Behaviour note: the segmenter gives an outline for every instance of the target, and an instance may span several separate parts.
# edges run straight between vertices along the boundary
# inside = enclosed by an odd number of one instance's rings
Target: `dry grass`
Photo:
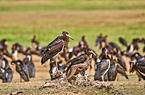
[[[47,63],[43,65],[40,64],[40,57],[36,56],[33,56],[34,64],[35,62],[36,72],[36,77],[32,79],[31,78],[29,82],[20,82],[20,78],[18,73],[15,70],[15,66],[10,65],[14,72],[14,74],[13,79],[11,83],[5,83],[1,84],[0,89],[1,87],[0,94],[7,94],[11,92],[16,92],[14,91],[21,90],[25,92],[23,94],[27,95],[30,94],[34,94],[38,95],[43,94],[74,94],[78,95],[91,94],[95,95],[94,91],[101,94],[102,95],[108,94],[112,94],[115,92],[113,91],[108,92],[104,89],[100,89],[100,90],[95,88],[91,86],[86,87],[81,85],[75,86],[79,89],[69,88],[68,90],[68,87],[64,85],[63,88],[61,88],[53,87],[40,90],[39,87],[43,85],[45,82],[50,81],[50,76],[48,72],[49,70],[49,63]],[[117,81],[113,82],[108,82],[102,83],[106,85],[113,84],[114,87],[120,91],[125,94],[134,95],[138,94],[143,95],[144,91],[145,80],[140,83],[139,84],[138,79],[136,75],[135,74],[131,74],[127,72],[129,76],[129,80],[126,79],[120,75],[117,76]],[[125,56],[124,58],[126,59],[127,65],[128,66],[129,66],[128,64],[129,58],[128,60]],[[89,76],[91,77],[89,78],[93,80],[93,76]],[[25,56],[21,55],[19,56],[23,57]],[[129,67],[128,68],[129,70]]]
[[[2,13],[0,14],[0,18],[1,22],[0,23],[0,27],[4,28],[4,27],[8,28],[17,27],[23,27],[21,28],[28,27],[32,27],[36,28],[40,27],[44,28],[49,27],[65,27],[63,28],[72,27],[89,27],[112,26],[122,27],[125,26],[129,27],[134,26],[145,26],[145,12],[144,10],[134,11],[123,10],[115,11],[117,10],[114,10],[110,11],[91,11],[75,12],[77,11],[71,12],[50,12],[32,13],[24,13],[26,12],[20,13],[22,12],[14,13]]]

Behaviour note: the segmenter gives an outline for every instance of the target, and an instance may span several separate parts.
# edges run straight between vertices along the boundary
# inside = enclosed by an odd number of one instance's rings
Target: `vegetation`
[[[8,47],[11,51],[11,45],[16,42],[18,42],[26,47],[31,47],[31,40],[34,34],[36,35],[38,40],[41,46],[45,46],[49,44],[53,39],[60,35],[61,35],[62,31],[68,31],[71,36],[76,40],[69,42],[69,47],[77,45],[80,40],[82,35],[86,35],[86,38],[90,47],[94,49],[98,54],[99,50],[95,45],[96,37],[101,33],[104,35],[108,35],[108,40],[116,43],[124,49],[126,48],[119,44],[118,37],[122,37],[126,39],[129,45],[131,43],[132,39],[138,37],[140,38],[145,37],[145,2],[142,0],[119,0],[117,1],[113,0],[107,1],[109,0],[76,0],[78,1],[70,0],[62,0],[64,1],[58,0],[19,0],[21,1],[15,0],[0,0],[0,40],[4,38],[8,39]],[[21,90],[25,91],[25,94],[48,94],[47,89],[42,91],[38,90],[39,86],[43,84],[50,78],[48,72],[48,64],[40,65],[40,58],[36,56],[33,57],[36,65],[36,78],[32,79],[27,83],[23,82],[19,82],[19,75],[15,71],[14,65],[12,66],[14,73],[14,78],[12,83],[6,83],[0,85],[0,93],[6,94],[13,91],[17,90]],[[129,75],[129,80],[124,79],[124,78],[118,81],[114,82],[108,82],[104,84],[108,84],[113,83],[114,86],[126,94],[139,94],[139,95],[143,94],[145,82],[143,81],[139,83],[136,75],[134,74]],[[97,90],[99,94],[112,94],[102,90]],[[88,92],[87,87],[80,87],[80,89],[84,89]],[[96,90],[97,89],[89,88],[90,89]],[[140,46],[142,50],[142,45],[140,45]],[[128,63],[129,59],[126,59]]]

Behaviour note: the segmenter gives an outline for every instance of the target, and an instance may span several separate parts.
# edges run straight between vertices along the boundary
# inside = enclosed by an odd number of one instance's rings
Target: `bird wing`
[[[76,64],[81,63],[85,61],[85,57],[84,56],[80,56],[78,57],[73,59],[68,62],[71,62],[71,64]]]
[[[128,46],[126,40],[121,37],[119,37],[119,40],[121,44],[127,47]]]
[[[63,49],[64,45],[64,41],[63,40],[59,40],[57,41],[56,41],[53,43],[49,45],[48,45],[43,54],[43,56],[41,60],[42,65],[44,63],[49,59],[57,54]]]
[[[128,77],[125,71],[122,66],[119,66],[118,64],[117,72],[124,76],[124,78],[125,76],[127,80],[128,78]]]
[[[67,64],[70,63],[70,64],[67,69],[66,71],[68,72],[68,71],[71,67],[73,65],[85,62],[85,57],[81,55],[79,56],[78,57],[71,60],[67,62]]]
[[[26,57],[23,59],[23,63],[26,65],[27,65],[29,61],[28,57]]]
[[[116,44],[112,42],[108,43],[114,48],[116,48],[116,49],[121,51],[121,48]]]
[[[58,37],[47,46],[47,48],[51,47],[57,44],[58,42],[59,44],[61,40],[62,42],[62,37],[60,36]]]
[[[126,64],[123,58],[122,57],[121,55],[119,58],[118,56],[118,63],[123,67],[126,72],[127,68],[126,70]]]
[[[141,61],[138,61],[136,65],[136,68],[140,70],[141,72],[145,73],[145,62]]]

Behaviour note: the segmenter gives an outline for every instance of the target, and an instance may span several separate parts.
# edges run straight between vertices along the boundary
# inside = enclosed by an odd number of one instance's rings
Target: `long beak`
[[[96,56],[96,55],[91,49],[90,52]]]
[[[71,36],[67,34],[67,36],[73,40],[74,40]]]

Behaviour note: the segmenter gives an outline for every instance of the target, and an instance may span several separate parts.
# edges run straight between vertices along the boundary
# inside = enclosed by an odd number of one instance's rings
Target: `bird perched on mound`
[[[84,48],[84,52],[86,53],[80,55],[80,56],[77,57],[67,62],[66,64],[69,65],[66,70],[66,79],[69,80],[74,74],[78,74],[78,73],[86,71],[88,67],[91,63],[91,60],[93,55],[96,56],[96,55],[93,50],[92,50],[89,48]]]
[[[63,36],[59,36],[47,46],[42,55],[41,64],[44,64],[46,61],[54,56],[58,55],[65,47],[67,47],[69,40],[70,37],[73,41],[73,38],[68,34],[69,33],[65,31],[61,34],[63,34]]]

